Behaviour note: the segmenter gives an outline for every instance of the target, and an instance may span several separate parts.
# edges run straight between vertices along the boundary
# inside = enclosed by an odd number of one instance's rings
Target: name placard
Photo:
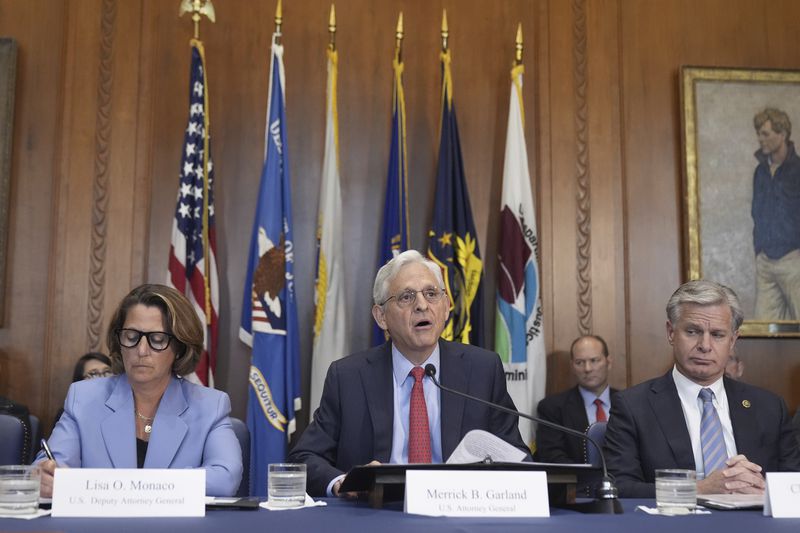
[[[537,471],[456,471],[408,470],[406,475],[404,511],[408,513],[432,516],[473,517],[549,517],[549,507],[546,472]]]
[[[55,472],[52,505],[52,516],[57,517],[190,517],[205,516],[205,469],[105,469],[57,468]]]
[[[764,516],[772,516],[776,518],[796,518],[800,517],[800,473],[790,472],[770,472],[766,474],[766,490],[764,504]]]

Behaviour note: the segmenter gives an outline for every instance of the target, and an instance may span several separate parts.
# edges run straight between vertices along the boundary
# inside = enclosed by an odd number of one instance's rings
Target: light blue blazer
[[[242,460],[241,449],[229,421],[230,401],[225,392],[196,385],[183,379],[173,377],[161,400],[153,422],[144,468],[204,468],[206,472],[206,494],[210,496],[230,496],[236,493],[242,476]],[[71,385],[66,398],[63,413],[48,441],[57,463],[71,467],[98,468],[137,468],[134,402],[132,390],[125,374],[112,377],[80,381]],[[44,460],[44,454],[40,453],[36,462]]]

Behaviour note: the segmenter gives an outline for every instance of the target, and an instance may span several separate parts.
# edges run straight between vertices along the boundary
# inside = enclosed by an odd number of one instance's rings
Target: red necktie
[[[593,402],[596,406],[596,422],[603,422],[607,421],[607,416],[605,411],[603,407],[603,403],[601,399],[597,398]]]
[[[431,449],[427,410],[425,400],[422,381],[424,374],[424,369],[420,367],[415,367],[410,371],[415,380],[411,394],[410,402],[409,425],[409,438],[408,459],[409,463],[431,463]]]

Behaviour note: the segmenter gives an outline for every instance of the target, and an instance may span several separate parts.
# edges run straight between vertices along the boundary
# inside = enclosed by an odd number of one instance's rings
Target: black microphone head
[[[430,363],[425,366],[425,374],[430,377],[432,378],[435,376],[436,372],[436,367],[432,364]]]

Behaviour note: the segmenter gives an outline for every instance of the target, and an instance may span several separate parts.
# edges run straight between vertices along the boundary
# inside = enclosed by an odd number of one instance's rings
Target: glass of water
[[[694,513],[697,505],[697,495],[696,474],[695,470],[681,469],[656,469],[655,474],[656,500],[657,508],[661,514],[673,515]]]
[[[277,463],[268,465],[268,499],[270,504],[279,507],[295,507],[304,505],[306,490],[306,464]]]
[[[40,474],[37,466],[29,465],[6,465],[0,467],[0,514],[32,514],[37,512],[39,507],[40,481]]]

